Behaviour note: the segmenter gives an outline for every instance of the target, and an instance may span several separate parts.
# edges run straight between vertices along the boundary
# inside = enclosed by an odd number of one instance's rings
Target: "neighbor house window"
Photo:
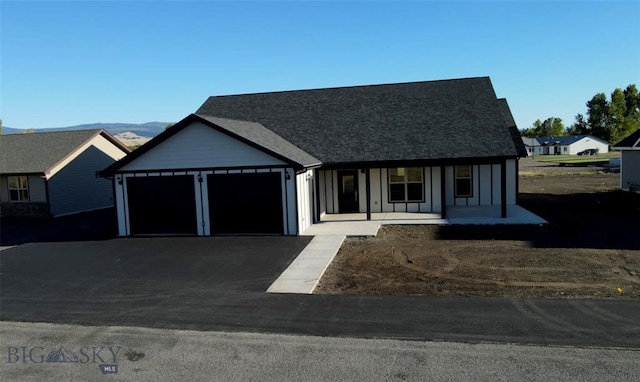
[[[472,188],[472,171],[471,166],[455,166],[455,197],[470,197],[473,195]]]
[[[29,194],[27,178],[26,176],[8,176],[9,200],[19,202],[23,201],[29,201]]]
[[[563,152],[567,152],[568,150],[568,148],[567,147],[563,147]]]
[[[423,201],[423,185],[422,168],[394,168],[389,170],[389,202],[418,202]]]

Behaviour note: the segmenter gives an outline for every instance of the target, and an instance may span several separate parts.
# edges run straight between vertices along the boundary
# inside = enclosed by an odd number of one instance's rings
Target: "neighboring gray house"
[[[596,149],[600,153],[607,153],[609,150],[609,142],[603,140],[591,135],[577,135],[573,136],[545,137],[534,138],[538,144],[530,144],[531,138],[523,138],[523,141],[527,147],[528,152],[531,153],[530,149],[533,150],[535,155],[575,155],[584,150],[591,149]]]
[[[621,141],[612,148],[621,151],[621,166],[620,170],[621,176],[621,190],[640,192],[640,130],[637,131]]]
[[[542,152],[542,147],[536,138],[521,137],[522,140],[527,152],[528,156],[542,155],[543,151]]]
[[[123,159],[103,171],[101,175],[114,179],[120,236],[151,234],[188,234],[199,235],[251,233],[297,235],[329,214],[362,213],[370,220],[372,213],[386,212],[433,213],[446,217],[448,206],[486,206],[491,216],[507,217],[508,206],[517,204],[518,157],[527,156],[506,100],[497,98],[489,77],[474,78],[211,97],[196,111]]]
[[[80,130],[70,131],[0,135],[0,213],[4,216],[57,216],[70,214],[113,206],[113,187],[110,181],[96,177],[96,172],[122,158],[130,151],[120,142],[104,130]]]

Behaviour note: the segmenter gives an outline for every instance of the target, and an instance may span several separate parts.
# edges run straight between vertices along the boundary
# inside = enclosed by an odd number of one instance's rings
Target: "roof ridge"
[[[260,92],[242,93],[209,96],[209,98],[232,97],[273,94],[290,93],[307,92],[311,91],[328,90],[348,89],[365,88],[386,86],[419,84],[444,82],[463,81],[469,80],[488,79],[490,80],[490,76],[477,76],[475,77],[466,77],[446,79],[433,80],[400,82],[359,85],[338,86],[318,88],[312,88],[289,90],[267,91]]]
[[[202,118],[214,118],[229,121],[233,121],[251,123],[259,124],[264,127],[263,125],[256,121],[252,121],[244,119],[239,119],[223,117],[215,116],[217,115],[206,114],[192,113],[195,115]]]

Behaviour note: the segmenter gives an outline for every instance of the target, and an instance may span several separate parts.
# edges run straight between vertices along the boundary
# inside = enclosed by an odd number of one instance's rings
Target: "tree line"
[[[521,131],[523,136],[531,138],[547,136],[556,136],[590,134],[615,144],[640,128],[640,97],[636,84],[631,84],[624,89],[616,88],[608,99],[605,93],[597,93],[586,103],[587,109],[586,114],[577,113],[573,125],[565,127],[560,118],[550,117],[543,121],[536,120],[531,127]]]

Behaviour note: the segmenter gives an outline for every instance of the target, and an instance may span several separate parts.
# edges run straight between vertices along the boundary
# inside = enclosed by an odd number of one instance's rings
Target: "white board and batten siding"
[[[432,212],[440,210],[440,167],[422,167],[423,189],[423,200],[419,202],[389,202],[388,169],[384,168],[370,169],[371,211],[375,212]],[[366,212],[366,175],[360,172],[358,188],[359,188],[359,195],[364,195],[359,200],[359,207],[361,212]]]
[[[441,210],[440,189],[440,167],[423,167],[423,200],[419,202],[390,202],[388,191],[388,168],[370,168],[370,200],[372,213],[387,212],[437,212]],[[322,170],[318,172],[320,215],[325,214],[340,213],[338,201],[338,170]],[[359,212],[366,212],[366,173],[358,170],[358,196]]]
[[[296,202],[298,214],[298,228],[300,233],[304,231],[312,225],[314,221],[313,213],[315,208],[313,195],[314,191],[314,174],[312,170],[307,171],[296,175],[296,196],[297,200]]]
[[[199,122],[195,122],[125,166],[115,175],[116,201],[118,212],[119,236],[130,236],[126,177],[192,175],[194,180],[198,235],[211,235],[211,221],[209,215],[208,186],[207,175],[214,174],[266,172],[279,173],[281,181],[283,214],[283,235],[296,235],[298,231],[298,222],[296,218],[296,175],[294,170],[281,160]],[[202,178],[202,184],[197,179],[199,174]]]
[[[631,185],[636,190],[640,190],[640,150],[621,150],[621,190],[629,191]]]
[[[122,167],[121,171],[153,170],[170,169],[187,169],[217,167],[241,167],[275,165],[286,165],[284,162],[266,153],[248,145],[226,134],[216,130],[199,122],[194,122],[134,161]]]
[[[455,198],[455,187],[454,166],[446,166],[422,167],[423,181],[423,200],[419,202],[389,202],[389,193],[388,168],[376,168],[370,169],[371,213],[384,212],[441,212],[441,171],[445,171],[445,184],[446,202],[448,206],[480,206],[501,205],[501,164],[484,164],[482,165],[472,165],[472,196]],[[338,206],[338,183],[337,170],[319,171],[319,194],[320,214],[340,213]],[[512,205],[516,204],[517,161],[514,159],[506,161],[506,172],[507,204]],[[358,170],[359,213],[366,212],[366,174]]]
[[[454,171],[454,166],[446,166],[446,180],[447,184],[446,188],[447,202],[447,206],[489,206],[501,204],[501,164],[483,164],[481,165],[472,165],[472,195],[469,197],[455,197],[455,189],[454,184],[455,180]],[[506,160],[506,175],[507,205],[516,205],[516,168],[517,164],[516,160]]]

